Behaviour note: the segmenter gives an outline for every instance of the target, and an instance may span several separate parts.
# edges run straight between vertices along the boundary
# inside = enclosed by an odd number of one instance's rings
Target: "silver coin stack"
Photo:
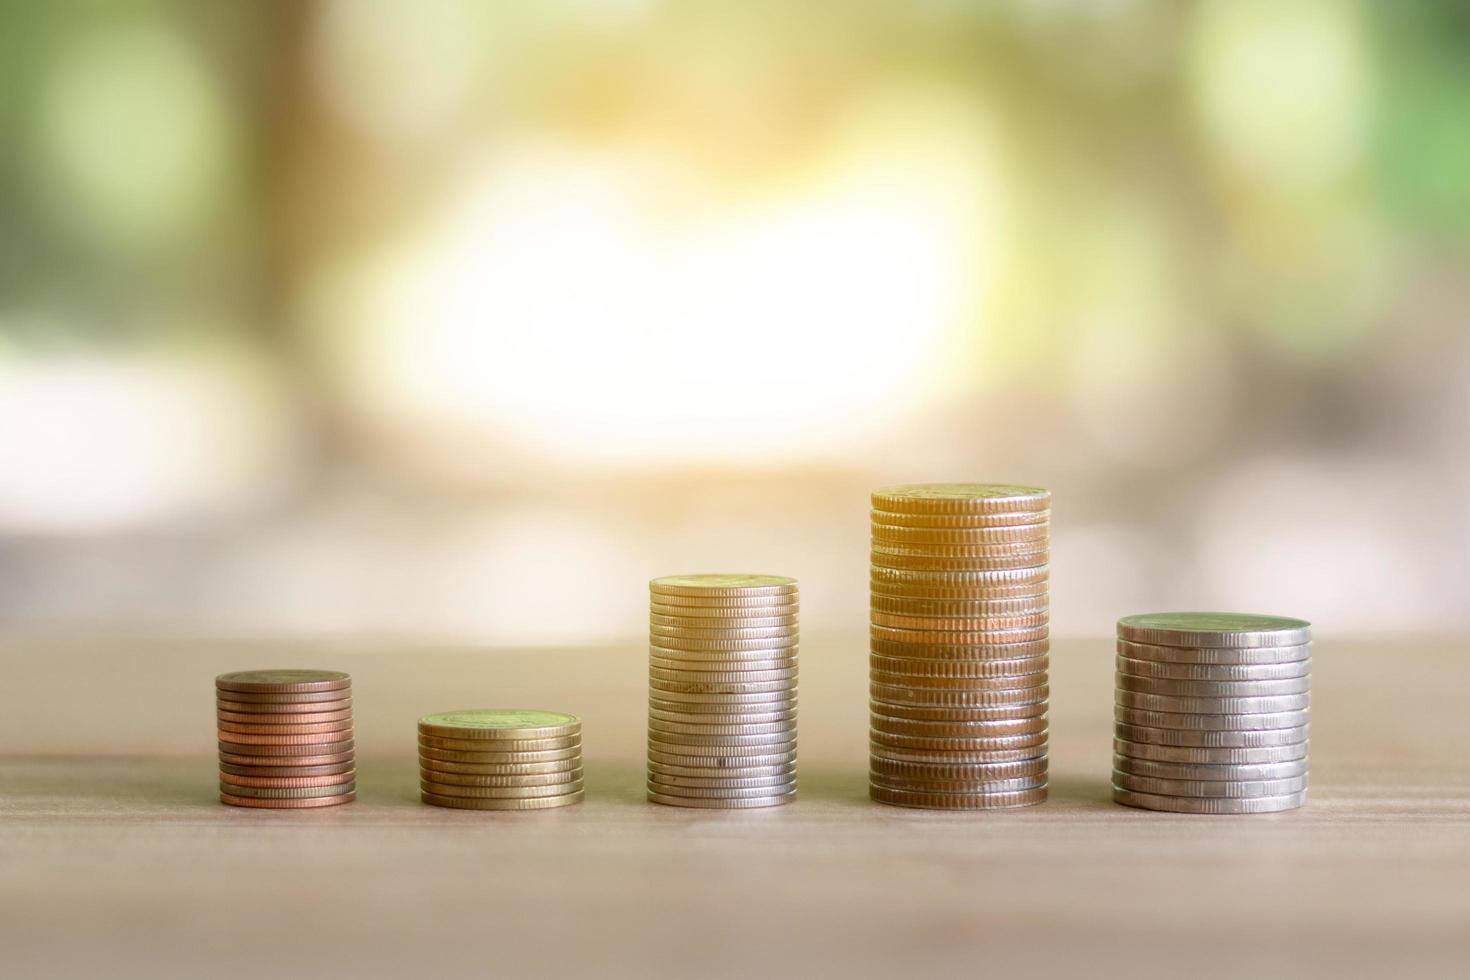
[[[988,809],[1034,805],[1047,799],[1049,491],[1035,488],[984,484],[932,484],[887,488],[872,493],[870,672],[870,798],[886,804],[933,809]]]
[[[649,734],[647,792],[649,801],[673,806],[728,809],[765,807],[788,803],[796,797],[796,710],[799,596],[795,579],[766,575],[708,574],[657,578],[650,583]]]
[[[1301,807],[1307,796],[1311,651],[1310,623],[1299,619],[1223,613],[1169,613],[1128,616],[1117,622],[1117,640],[1113,799],[1123,805],[1180,813],[1233,814],[1274,812]]]

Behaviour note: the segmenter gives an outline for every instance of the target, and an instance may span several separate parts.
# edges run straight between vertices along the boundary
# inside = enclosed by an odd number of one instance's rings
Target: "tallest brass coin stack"
[[[798,597],[796,580],[780,576],[715,574],[657,578],[651,582],[649,685],[648,800],[665,805],[721,809],[770,807],[794,800],[796,792],[796,706],[798,626]]]
[[[984,484],[924,484],[881,489],[872,493],[870,672],[870,797],[877,802],[918,808],[980,810],[1034,805],[1047,799],[1049,492],[1035,487]]]

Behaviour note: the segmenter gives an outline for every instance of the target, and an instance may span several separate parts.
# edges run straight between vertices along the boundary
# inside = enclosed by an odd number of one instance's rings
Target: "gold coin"
[[[1013,720],[1038,717],[1048,711],[1048,699],[1044,696],[1024,703],[959,708],[901,705],[870,699],[870,712],[874,715],[902,721],[938,723],[962,723]]]
[[[894,526],[941,529],[1000,528],[1045,524],[1050,520],[1050,509],[1041,510],[967,514],[925,514],[883,510],[870,510],[870,518],[873,523]]]
[[[522,709],[474,709],[426,715],[418,720],[418,729],[422,734],[448,738],[497,740],[504,739],[542,739],[569,736],[581,732],[581,720],[575,715],[556,712]]]
[[[1048,743],[1047,730],[1043,725],[1040,729],[1032,732],[986,737],[953,737],[945,738],[901,735],[870,728],[870,746],[881,746],[903,750],[929,750],[949,752],[976,752],[1033,747]]]
[[[757,613],[741,612],[746,609],[773,610],[772,614],[784,614],[797,611],[800,602],[798,593],[793,592],[788,594],[745,596],[675,595],[659,593],[650,594],[651,605],[681,610],[682,614],[693,615],[752,615]],[[732,614],[723,610],[735,610]]]
[[[1049,616],[1045,613],[1020,616],[975,618],[914,616],[872,611],[869,616],[873,625],[903,629],[945,632],[986,633],[1019,629],[1046,629],[1049,623]]]
[[[900,544],[876,539],[871,542],[871,553],[877,555],[960,561],[1018,560],[1025,559],[1031,564],[1044,563],[1048,548],[1046,541],[985,545]]]
[[[887,553],[873,549],[870,553],[870,562],[873,567],[903,570],[960,571],[1003,570],[1037,567],[1046,564],[1048,557],[1046,550],[1002,556],[976,557],[940,557],[925,555]]]
[[[648,672],[651,679],[703,684],[707,683],[724,684],[736,683],[743,684],[762,684],[770,682],[794,680],[799,675],[796,667],[771,670],[725,671],[670,669],[651,665]]]
[[[789,630],[798,625],[799,617],[795,615],[779,616],[704,618],[673,616],[650,612],[650,625],[685,630],[698,630],[702,632],[718,630],[721,634],[731,630],[768,629],[776,629]]]
[[[1044,523],[1010,527],[958,528],[918,528],[874,522],[871,526],[872,541],[912,546],[968,547],[993,545],[1044,544],[1049,541],[1049,525]]]
[[[446,796],[425,792],[421,792],[421,801],[426,804],[448,808],[479,810],[531,810],[555,808],[578,803],[583,800],[583,791],[578,791],[564,795],[526,799],[488,799]]]
[[[471,752],[514,752],[521,753],[574,748],[581,746],[581,735],[554,738],[532,739],[475,739],[443,738],[431,735],[420,734],[417,741],[420,747]]]
[[[874,594],[975,600],[1025,597],[1045,594],[1049,584],[1049,566],[1039,565],[1026,568],[956,571],[870,567],[870,589]]]
[[[650,583],[650,592],[658,595],[691,596],[748,597],[793,594],[797,592],[796,579],[780,576],[745,574],[697,574],[695,575],[669,576],[653,579]]]
[[[744,621],[775,618],[795,623],[799,618],[799,609],[794,605],[775,607],[711,607],[673,606],[654,602],[650,607],[650,615],[665,617],[680,621],[677,625],[734,625],[738,626],[759,625]]]
[[[679,626],[663,626],[651,624],[649,630],[651,642],[662,642],[653,638],[668,638],[692,640],[776,640],[787,639],[799,636],[799,628],[795,626],[782,626],[743,628],[695,628]]]
[[[745,669],[741,664],[778,660],[795,660],[799,653],[799,647],[795,644],[779,649],[751,650],[682,650],[651,644],[649,648],[650,658],[681,663],[706,664],[711,665],[706,669]]]
[[[871,669],[883,673],[909,677],[946,678],[962,678],[986,683],[966,686],[1001,689],[1045,684],[1049,658],[1045,656],[1015,660],[930,660],[890,657],[873,654],[869,659]]]
[[[920,779],[888,777],[877,774],[869,774],[870,786],[898,792],[988,795],[1028,791],[1046,787],[1048,780],[1046,773],[1036,777],[1024,777],[989,781]]]
[[[1045,785],[1039,788],[1006,793],[983,794],[949,793],[932,793],[897,790],[870,784],[870,798],[876,802],[894,805],[927,809],[996,809],[1029,806],[1045,802],[1048,792]]]
[[[661,635],[650,639],[650,647],[677,652],[690,652],[694,653],[709,652],[742,653],[790,651],[779,655],[794,656],[799,644],[797,636],[759,639],[712,639],[673,637]]]
[[[539,774],[562,774],[573,771],[580,771],[582,767],[581,755],[579,753],[569,758],[540,762],[500,763],[485,764],[452,762],[419,757],[420,769],[443,774],[453,774],[462,776],[505,777]]]
[[[884,487],[871,492],[871,507],[876,510],[926,514],[975,514],[1040,511],[1049,509],[1051,493],[1043,488],[1000,484],[968,483],[932,483]]]
[[[720,766],[678,765],[661,763],[650,760],[647,764],[648,773],[683,778],[726,779],[774,778],[791,774],[797,770],[795,761],[772,765],[740,767]]]
[[[650,655],[649,664],[651,668],[683,672],[688,671],[714,673],[725,675],[743,675],[777,671],[795,670],[798,666],[797,657],[733,661],[682,660]]]
[[[1049,639],[1015,644],[981,645],[914,644],[869,638],[870,651],[872,655],[901,660],[934,661],[958,661],[1001,665],[1028,661],[1044,661],[1048,659]]]
[[[442,750],[420,746],[419,751],[420,761],[429,760],[490,766],[512,763],[530,763],[549,762],[570,759],[581,759],[581,746],[568,748],[542,751],[504,752],[480,752],[449,750]]]
[[[746,809],[781,805],[795,800],[797,793],[793,790],[788,794],[748,799],[702,799],[674,796],[650,791],[647,796],[650,802],[683,807],[721,809]]]
[[[875,775],[887,780],[919,780],[987,782],[1014,778],[1045,777],[1048,771],[1048,760],[1044,757],[1019,761],[975,764],[943,764],[898,762],[877,757],[870,757],[870,779]]]
[[[1045,593],[1033,596],[987,600],[963,600],[914,597],[894,597],[874,593],[870,598],[870,612],[896,615],[937,617],[947,619],[986,618],[1046,614],[1049,610],[1049,598]]]
[[[580,782],[583,777],[583,769],[579,767],[558,772],[514,775],[490,775],[447,773],[434,770],[420,769],[421,780],[451,786],[502,788],[541,786],[562,786],[572,782]]]
[[[917,629],[906,629],[870,624],[870,637],[877,640],[914,645],[935,645],[958,646],[963,645],[986,646],[1031,642],[1049,638],[1049,627],[1045,625],[1021,628],[978,631],[948,631]]]
[[[494,787],[468,786],[437,782],[421,778],[420,791],[440,796],[477,799],[529,799],[562,796],[583,790],[583,781],[579,778],[561,784],[538,786]]]
[[[1017,735],[1030,735],[1045,732],[1048,727],[1048,716],[1044,713],[1024,718],[959,722],[904,719],[870,713],[870,734],[880,734],[948,743],[952,740],[984,739]],[[933,747],[965,749],[969,747],[962,744],[944,744]]]

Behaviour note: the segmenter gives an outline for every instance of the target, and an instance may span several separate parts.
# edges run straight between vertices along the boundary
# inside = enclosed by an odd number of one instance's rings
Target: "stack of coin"
[[[1276,812],[1302,806],[1307,793],[1310,684],[1310,624],[1300,619],[1221,613],[1167,613],[1124,617],[1117,623],[1117,640],[1113,798],[1119,804],[1169,812],[1219,814]]]
[[[422,803],[449,808],[483,810],[535,810],[555,808],[580,802],[583,798],[581,720],[575,715],[537,710],[479,709],[430,714],[417,721]]]
[[[659,578],[651,581],[648,800],[667,805],[708,808],[747,808],[775,806],[796,798],[796,702],[799,599],[795,579],[765,575],[709,574]]]
[[[350,676],[342,672],[294,669],[246,671],[222,674],[216,680],[221,802],[231,805],[256,808],[293,809],[325,807],[355,800],[355,772]]]
[[[881,489],[872,494],[870,670],[870,797],[877,802],[918,808],[987,809],[1033,805],[1047,799],[1049,491],[1030,487],[977,484],[928,484]]]

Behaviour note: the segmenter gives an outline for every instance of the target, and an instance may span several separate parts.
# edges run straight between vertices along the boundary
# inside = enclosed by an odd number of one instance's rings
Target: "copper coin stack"
[[[216,678],[221,801],[232,806],[277,809],[325,808],[355,800],[355,769],[350,676],[338,671],[288,669],[229,672]]]
[[[456,809],[519,811],[552,809],[578,803],[584,798],[580,719],[572,714],[524,709],[474,709],[426,715],[417,723],[422,803]]]
[[[1226,613],[1165,613],[1131,616],[1118,620],[1117,633],[1113,799],[1120,804],[1153,810],[1184,813],[1229,814],[1277,812],[1302,806],[1307,794],[1311,653],[1310,624],[1301,619]]]
[[[795,579],[765,575],[711,574],[659,578],[650,582],[649,728],[647,794],[649,801],[673,806],[724,809],[767,807],[789,802],[796,797],[796,711],[799,596]]]
[[[881,489],[872,494],[870,669],[870,798],[886,804],[933,809],[992,809],[1034,805],[1047,797],[1049,603],[1048,584],[1050,492],[1032,487],[982,484],[924,484]]]

